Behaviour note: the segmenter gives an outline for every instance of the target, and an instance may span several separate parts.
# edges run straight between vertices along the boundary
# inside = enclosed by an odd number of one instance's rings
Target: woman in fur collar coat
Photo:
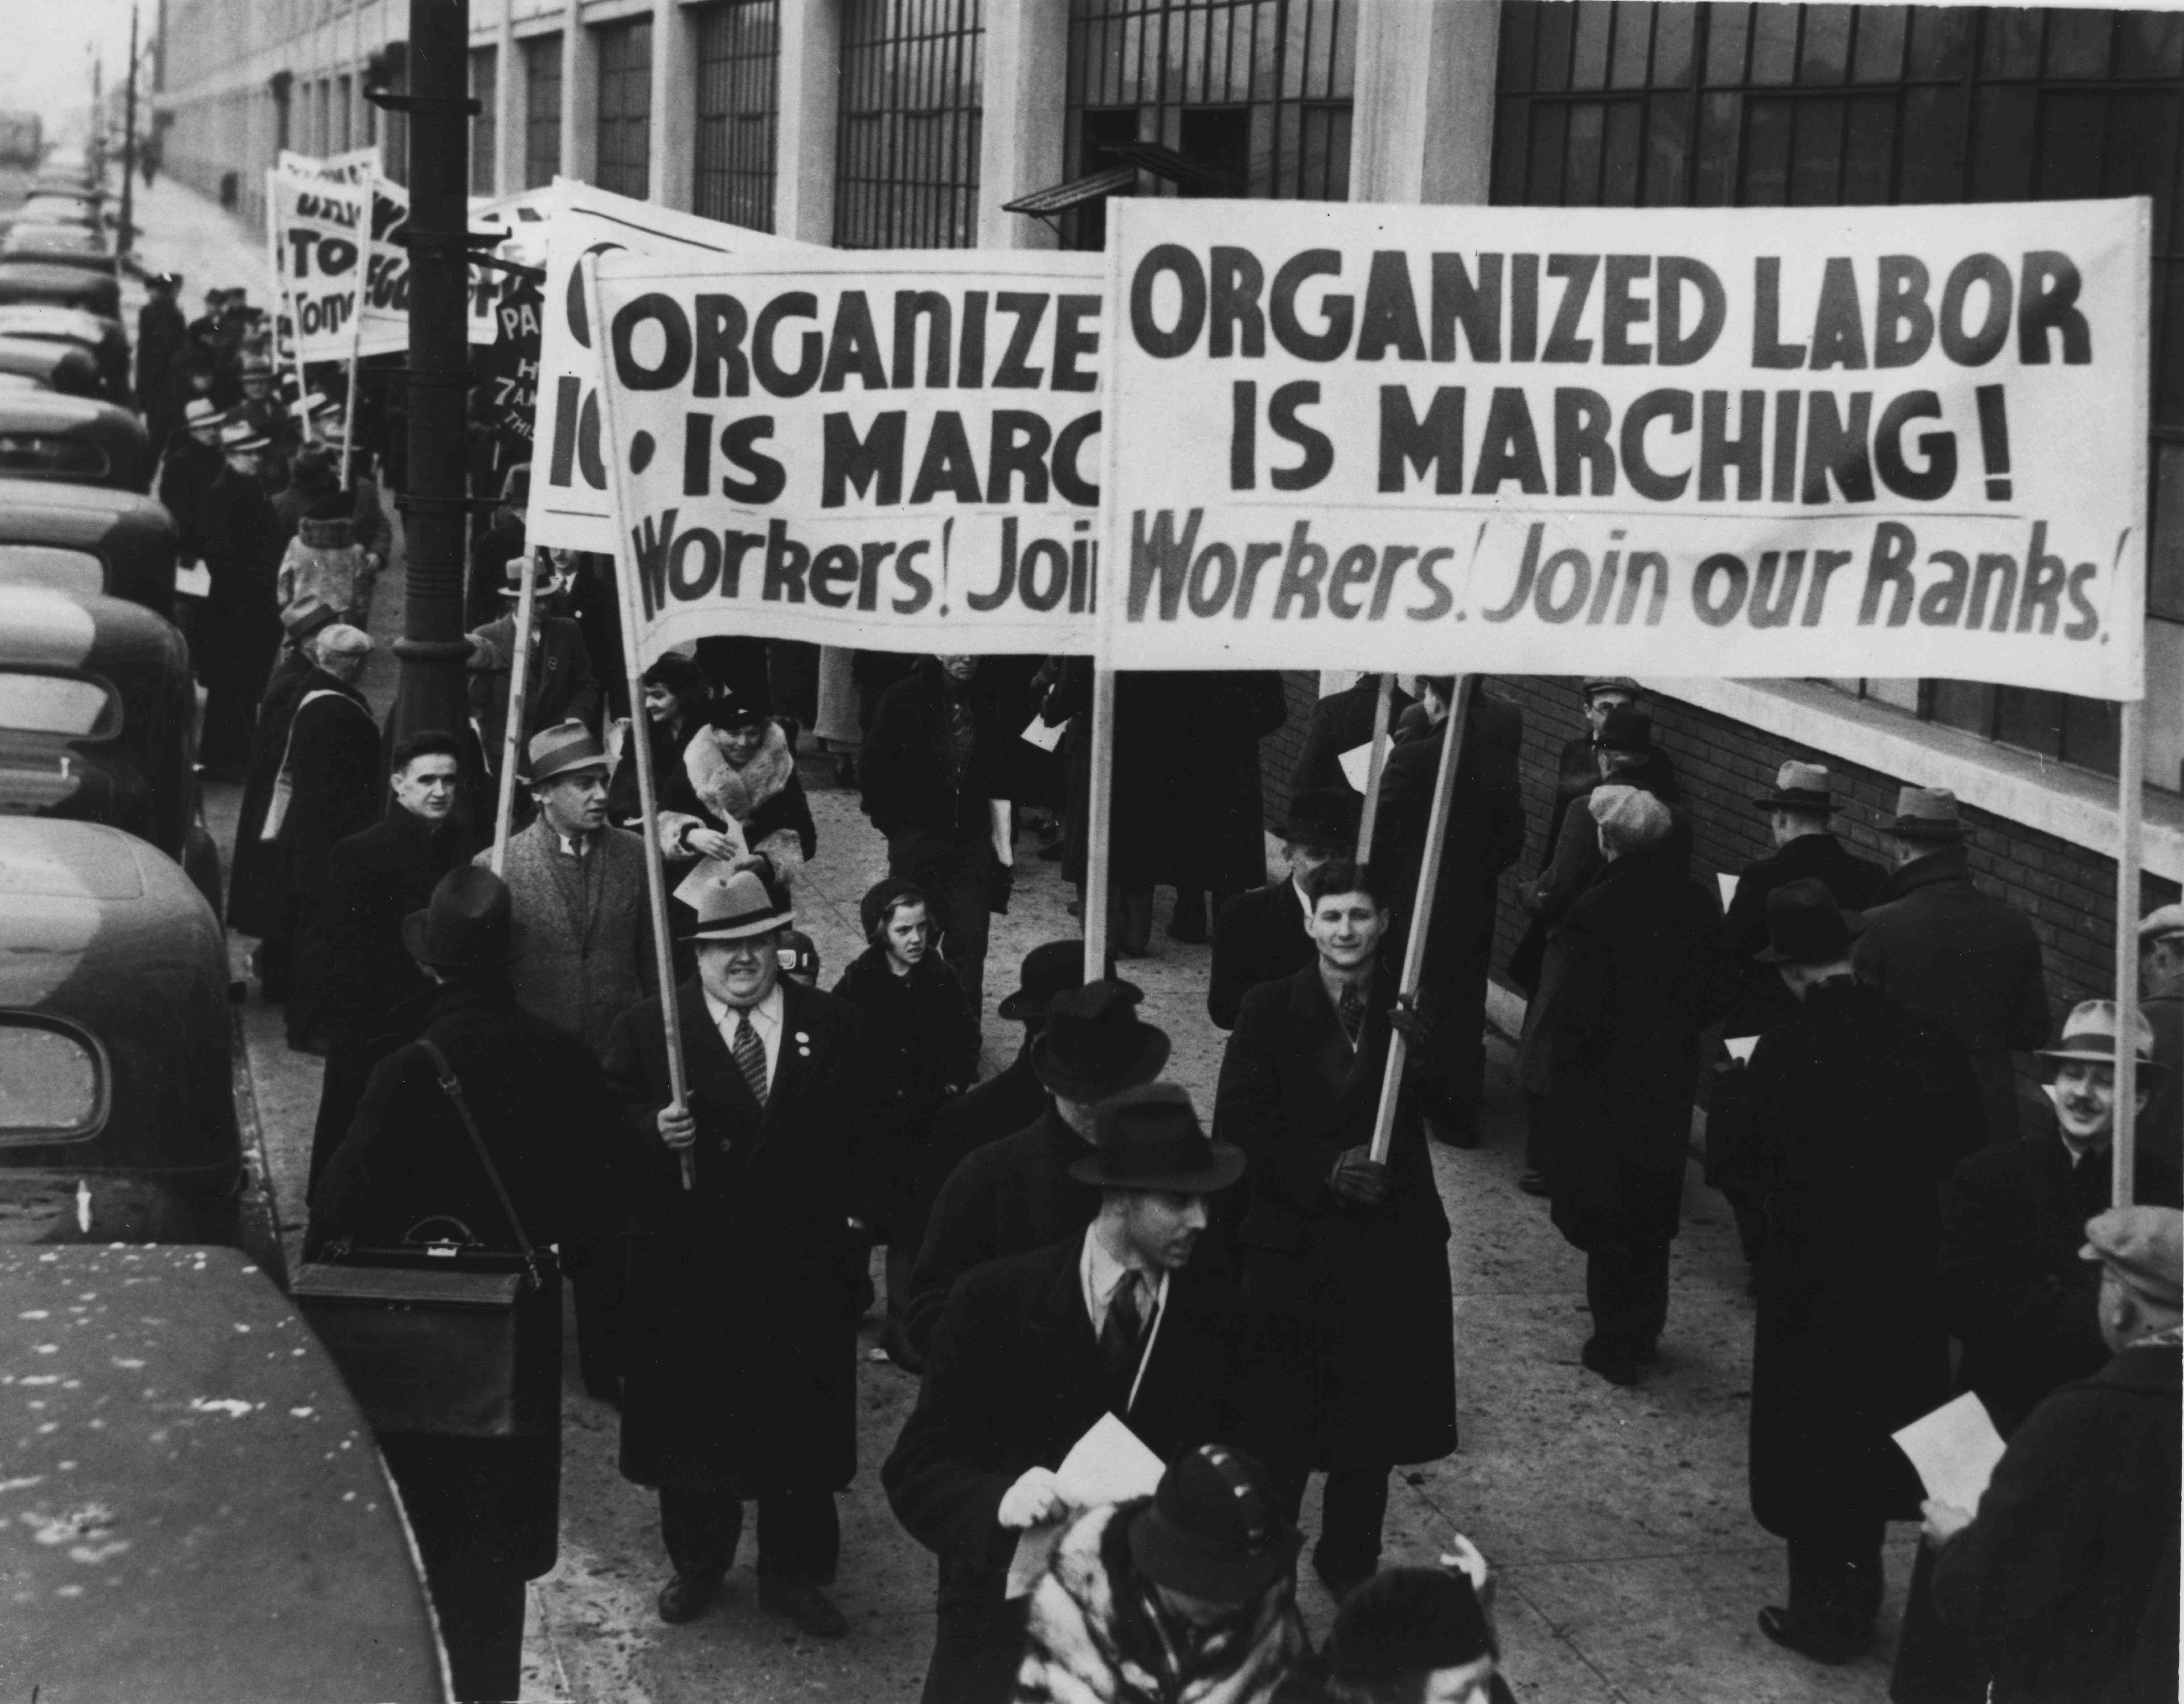
[[[715,701],[682,751],[679,775],[660,777],[660,838],[663,854],[671,860],[716,857],[733,860],[744,852],[768,866],[759,872],[778,887],[788,888],[816,849],[816,827],[797,771],[794,755],[781,727],[744,700],[727,696]]]

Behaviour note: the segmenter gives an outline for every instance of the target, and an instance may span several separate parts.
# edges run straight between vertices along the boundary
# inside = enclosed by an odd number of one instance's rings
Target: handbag
[[[532,1245],[484,1142],[458,1078],[437,1044],[421,1037],[414,1044],[426,1055],[461,1120],[521,1250],[487,1250],[462,1221],[444,1215],[420,1221],[395,1247],[329,1246],[330,1259],[303,1265],[292,1285],[291,1296],[334,1359],[375,1432],[486,1438],[552,1435],[559,1429],[561,1336],[559,1269]]]

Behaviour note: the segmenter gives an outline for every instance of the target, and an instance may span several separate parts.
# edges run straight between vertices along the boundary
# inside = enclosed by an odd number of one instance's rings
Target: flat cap
[[[365,655],[374,649],[372,641],[368,633],[352,625],[337,622],[323,629],[317,637],[317,647],[321,655]]]
[[[2139,922],[2137,933],[2141,942],[2148,942],[2184,936],[2184,904],[2173,903],[2158,908],[2146,915]]]
[[[2086,1229],[2087,1242],[2080,1252],[2081,1258],[2098,1261],[2133,1293],[2173,1312],[2184,1305],[2184,1211],[2168,1207],[2136,1206],[2109,1210],[2088,1221]]]
[[[1595,788],[1588,797],[1588,807],[1597,826],[1620,845],[1633,850],[1652,846],[1667,835],[1672,826],[1671,812],[1652,793],[1628,786],[1607,785]]]

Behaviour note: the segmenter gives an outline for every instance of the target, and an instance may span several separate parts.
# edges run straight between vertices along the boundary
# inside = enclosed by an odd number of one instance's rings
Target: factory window
[[[594,181],[599,188],[638,199],[648,198],[652,45],[652,20],[644,18],[604,27],[598,31],[597,155]]]
[[[560,170],[562,114],[562,38],[559,33],[531,38],[521,43],[526,92],[525,159],[524,184],[526,188],[548,186]]]
[[[844,0],[843,11],[835,242],[843,248],[970,247],[976,239],[981,105],[982,0]]]
[[[695,211],[705,216],[765,231],[773,228],[779,0],[727,0],[702,9],[697,19],[697,106],[694,184]]]
[[[491,196],[494,191],[497,161],[497,49],[490,47],[471,50],[469,59],[469,92],[480,103],[480,110],[471,121],[471,193]]]

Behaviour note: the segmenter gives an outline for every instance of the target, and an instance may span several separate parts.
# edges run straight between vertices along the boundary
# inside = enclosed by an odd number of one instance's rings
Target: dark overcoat
[[[2184,1170],[2184,994],[2148,996],[2140,1008],[2154,1037],[2153,1061],[2165,1067],[2165,1073],[2156,1081],[2153,1094],[2139,1117],[2137,1128],[2142,1150],[2161,1155],[2170,1170]]]
[[[177,561],[203,560],[204,552],[201,507],[206,493],[226,465],[217,448],[202,443],[187,434],[178,415],[170,429],[157,485],[157,497],[173,519],[176,531]]]
[[[2065,1387],[2041,1402],[2012,1439],[1980,1503],[1976,1520],[1940,1548],[1934,1568],[1933,1597],[1943,1621],[1968,1639],[1992,1668],[1993,1704],[2166,1704],[2176,1696],[2178,1668],[2180,1358],[2176,1346],[2127,1348],[2091,1377]]]
[[[1253,888],[1225,901],[1217,914],[1207,1000],[1208,1012],[1216,1026],[1224,1031],[1234,1027],[1244,997],[1260,983],[1284,978],[1317,961],[1317,950],[1305,928],[1306,909],[1293,880],[1286,877],[1278,882]]]
[[[1301,750],[1290,777],[1291,797],[1309,790],[1338,789],[1358,797],[1361,790],[1352,786],[1340,761],[1342,755],[1372,739],[1376,711],[1379,676],[1368,673],[1348,688],[1319,699],[1313,707]],[[1397,683],[1391,691],[1390,728],[1415,699]]]
[[[539,621],[540,639],[526,670],[521,741],[569,719],[597,730],[602,701],[600,688],[592,672],[589,650],[582,630],[570,618],[549,615]],[[497,775],[503,760],[514,657],[515,621],[510,614],[475,630],[471,635],[475,649],[469,665],[469,701],[489,771]]]
[[[951,1287],[965,1272],[989,1261],[1034,1250],[1079,1233],[1100,1210],[1100,1191],[1069,1177],[1068,1166],[1090,1151],[1088,1141],[1063,1122],[1050,1103],[1031,1124],[967,1154],[944,1183],[933,1204],[911,1279],[905,1328],[913,1346],[925,1351]]]
[[[1965,846],[1943,845],[1890,873],[1874,896],[1852,957],[1861,978],[1883,988],[1906,1006],[1938,1017],[1964,1046],[1980,1082],[1992,1142],[2007,1141],[2019,1132],[2013,1052],[2039,1048],[2047,1039],[2049,1016],[2040,944],[2029,920],[2013,907],[1980,892],[1972,885]]]
[[[1727,1037],[1756,1035],[1797,1016],[1797,1005],[1773,965],[1760,963],[1756,955],[1769,944],[1765,902],[1771,893],[1793,880],[1819,880],[1842,910],[1863,911],[1886,876],[1880,865],[1854,855],[1831,833],[1816,833],[1800,836],[1744,869],[1727,911],[1724,927],[1738,988],[1723,1029]]]
[[[1959,1375],[1963,1385],[1978,1395],[2006,1438],[2042,1399],[2061,1385],[2097,1373],[2109,1356],[2098,1322],[2100,1267],[2080,1257],[2086,1222],[2111,1205],[2111,1161],[2105,1150],[2075,1162],[2058,1133],[2049,1128],[1973,1153],[1943,1182],[1941,1190],[1940,1294],[1948,1330],[1964,1345]],[[2180,1206],[2176,1174],[2151,1154],[2141,1154],[2135,1200],[2145,1205]]]
[[[874,945],[852,961],[832,991],[864,1015],[865,1064],[872,1117],[860,1137],[853,1168],[853,1209],[885,1239],[891,1241],[910,1212],[918,1167],[933,1117],[942,1105],[976,1076],[978,1036],[957,973],[935,952],[929,952],[902,977],[893,974],[885,949]]]
[[[379,729],[362,694],[321,670],[305,681],[292,723],[287,750],[293,791],[277,838],[283,932],[295,936],[304,950],[299,955],[296,997],[291,1006],[291,1032],[324,1028],[333,989],[315,928],[332,849],[339,841],[367,827],[379,816],[383,799]]]
[[[1004,1605],[1005,1577],[1017,1535],[998,1524],[1000,1501],[1015,1480],[1033,1466],[1056,1468],[1084,1432],[1112,1410],[1164,1462],[1207,1441],[1236,1441],[1231,1371],[1239,1337],[1234,1298],[1220,1278],[1192,1266],[1173,1274],[1133,1402],[1127,1385],[1106,1375],[1078,1279],[1082,1229],[1052,1245],[983,1265],[954,1287],[936,1324],[916,1405],[881,1472],[891,1508],[905,1529],[940,1559],[935,1650],[922,1697],[931,1704],[998,1704],[1007,1696],[1022,1649],[1022,1605]]]
[[[287,746],[288,729],[297,704],[310,678],[320,672],[315,661],[298,646],[281,646],[258,705],[229,873],[227,919],[231,927],[260,938],[274,932],[280,893],[277,846],[259,838]]]
[[[1031,1066],[1029,1035],[1015,1059],[999,1074],[969,1088],[944,1105],[935,1115],[919,1163],[908,1217],[899,1228],[904,1249],[922,1251],[937,1198],[958,1166],[972,1153],[1038,1121],[1048,1105],[1050,1095]]]
[[[1523,854],[1525,828],[1518,766],[1524,727],[1521,710],[1476,691],[1467,712],[1436,889],[1429,955],[1446,942],[1470,944],[1483,925],[1491,925],[1497,876]],[[1376,834],[1380,861],[1390,866],[1399,910],[1407,915],[1416,888],[1448,724],[1446,719],[1429,730],[1391,745],[1382,774]]]
[[[1909,1016],[1885,995],[1845,976],[1809,989],[1799,1016],[1763,1036],[1749,1066],[1754,1115],[1737,1179],[1763,1210],[1750,1428],[1750,1482],[1754,1517],[1777,1536],[1803,1538],[1846,1519],[1916,1517],[1919,1480],[1889,1434],[1944,1402],[1948,1392],[1947,1341],[1936,1297],[1937,1184],[1956,1161],[1982,1141],[1984,1124],[1975,1081],[1956,1042],[1931,1021]]]
[[[1685,872],[1667,842],[1650,851],[1628,854],[1608,862],[1550,936],[1535,1016],[1529,1013],[1522,1069],[1527,1083],[1544,1085],[1543,1133],[1554,1222],[1569,1241],[1585,1251],[1671,1241],[1679,1229],[1681,1181],[1696,1082],[1698,1034],[1719,1016],[1726,1002],[1717,904]]]
[[[1240,1259],[1254,1347],[1250,1373],[1255,1440],[1267,1453],[1323,1467],[1435,1461],[1456,1449],[1452,1302],[1446,1247],[1450,1230],[1433,1176],[1421,1119],[1407,1086],[1399,1100],[1389,1160],[1390,1193],[1372,1207],[1338,1197],[1327,1179],[1342,1152],[1370,1141],[1385,1069],[1395,982],[1384,971],[1376,977],[1359,1047],[1353,1052],[1314,963],[1283,981],[1262,984],[1246,995],[1223,1057],[1215,1104],[1215,1134],[1247,1154]]]
[[[281,643],[276,581],[282,546],[270,502],[257,479],[222,465],[195,505],[198,534],[211,584],[196,626],[198,676],[208,688],[204,761],[212,767],[246,764],[248,759],[251,716]]]
[[[336,842],[327,853],[315,937],[317,951],[324,956],[329,994],[326,1014],[337,1030],[376,1027],[393,1006],[429,987],[429,980],[404,945],[400,929],[404,917],[426,907],[441,877],[469,859],[470,842],[452,814],[436,824],[398,806],[378,821]]]
[[[696,1139],[694,1190],[681,1189],[677,1161],[657,1136],[656,1115],[671,1098],[661,1011],[649,998],[616,1021],[607,1052],[606,1073],[649,1156],[638,1205],[627,1306],[621,1470],[636,1483],[712,1489],[752,1497],[783,1490],[839,1490],[856,1468],[855,1346],[848,1230],[850,1151],[864,1113],[863,1019],[847,1002],[783,980],[783,1030],[771,1092],[763,1110],[756,1104],[694,979],[677,989]]]
[[[1011,707],[1020,694],[983,669],[960,689],[971,714],[973,735],[968,765],[958,785],[952,777],[948,713],[952,694],[937,660],[922,657],[910,675],[887,688],[857,760],[864,810],[878,830],[890,839],[916,831],[947,835],[990,833],[989,799],[1017,797],[1020,722],[1012,722]]]

